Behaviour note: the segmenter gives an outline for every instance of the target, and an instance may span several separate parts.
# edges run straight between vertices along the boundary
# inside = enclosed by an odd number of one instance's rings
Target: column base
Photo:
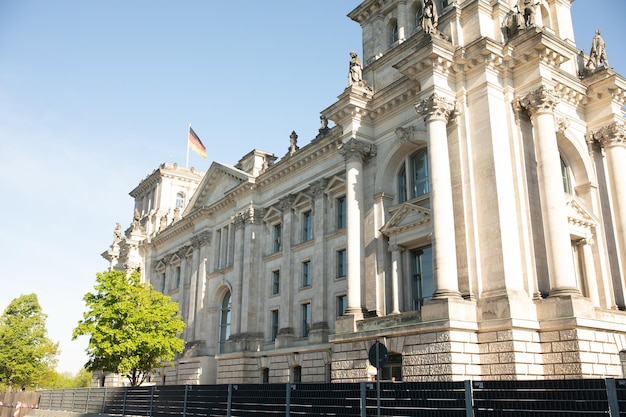
[[[363,319],[363,315],[362,311],[357,313],[347,313],[342,316],[337,318],[335,322],[335,334],[346,333],[353,333],[357,331],[357,322]]]
[[[442,298],[434,298],[424,304],[421,310],[422,317],[422,321],[451,320],[456,320],[468,322],[476,322],[476,310],[475,303],[471,301],[465,300],[459,296],[458,297]]]

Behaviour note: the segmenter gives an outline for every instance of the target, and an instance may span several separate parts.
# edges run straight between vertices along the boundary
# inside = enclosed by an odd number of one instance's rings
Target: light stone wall
[[[491,380],[624,377],[620,357],[626,349],[626,314],[624,310],[624,260],[618,249],[626,245],[619,214],[626,211],[613,194],[626,186],[612,168],[626,163],[605,146],[624,146],[621,109],[626,100],[626,80],[606,67],[587,75],[579,73],[568,2],[549,0],[536,24],[505,40],[502,24],[515,2],[462,0],[440,11],[439,32],[429,35],[402,27],[406,39],[389,46],[386,37],[388,24],[416,6],[415,0],[364,1],[349,16],[363,27],[364,84],[348,86],[323,113],[335,126],[281,159],[256,151],[247,171],[217,162],[211,165],[185,209],[183,218],[154,233],[135,230],[129,240],[103,254],[116,268],[140,255],[148,282],[158,282],[158,265],[171,275],[177,255],[184,270],[180,288],[165,291],[179,303],[188,326],[184,335],[188,348],[164,374],[168,383],[259,383],[266,368],[271,382],[289,382],[297,365],[304,382],[326,382],[346,382],[367,381],[368,348],[381,337],[390,351],[401,354],[404,381],[483,379]],[[405,202],[400,199],[398,175],[401,165],[420,149],[429,149],[429,171],[451,175],[449,182],[430,176],[431,193]],[[433,246],[434,272],[426,303],[415,312],[411,251],[426,246]],[[336,228],[336,197],[355,194],[363,190],[362,200],[345,202],[363,218],[349,223],[361,239]],[[563,194],[554,168],[548,176],[538,164],[544,153],[561,155],[573,186],[569,195]],[[569,249],[584,237],[589,245],[577,276],[555,272],[570,259]],[[232,298],[230,336],[222,353],[219,341],[221,302],[229,292]],[[336,252],[344,248],[359,261],[360,273],[337,278]],[[313,211],[313,240],[302,243],[301,212]],[[164,202],[172,189],[194,181],[168,176],[163,177]],[[311,333],[303,337],[301,308],[311,302]],[[273,224],[283,224],[282,252],[273,253]],[[313,262],[310,287],[301,286],[302,260]],[[350,295],[351,311],[339,318],[337,296]],[[279,309],[279,337],[272,341],[270,323],[272,309]],[[281,272],[280,293],[271,294],[273,269]],[[151,188],[144,181],[132,192],[138,199]],[[568,208],[567,219],[548,208]],[[218,253],[229,252],[227,264],[218,262]],[[346,165],[359,172],[347,179]],[[229,230],[228,245],[219,230]],[[548,158],[553,169],[557,159]]]

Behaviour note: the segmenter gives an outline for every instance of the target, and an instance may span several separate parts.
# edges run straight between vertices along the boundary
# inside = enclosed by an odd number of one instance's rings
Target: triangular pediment
[[[337,176],[333,176],[335,177],[330,178],[326,187],[325,192],[332,195],[334,194],[338,194],[345,193],[345,180],[341,177]]]
[[[250,181],[252,178],[248,173],[231,166],[217,162],[214,162],[206,173],[183,215],[187,215],[188,213],[205,206],[209,206],[223,199],[228,192],[240,185]]]
[[[166,269],[166,265],[164,261],[162,260],[161,260],[157,263],[156,267],[156,271],[158,272],[162,272]]]
[[[404,232],[411,229],[415,229],[431,221],[430,209],[419,206],[409,202],[407,202],[393,208],[390,212],[391,216],[380,231],[384,234],[388,236]]]
[[[599,219],[584,203],[579,197],[571,196],[566,200],[566,205],[569,227],[584,228],[589,228],[596,227],[599,223]]]
[[[263,219],[265,222],[272,223],[280,219],[282,215],[282,211],[273,206],[268,209],[267,209]]]
[[[292,206],[295,208],[301,209],[304,207],[310,206],[311,205],[313,200],[312,196],[306,193],[303,192],[299,192],[295,197]]]

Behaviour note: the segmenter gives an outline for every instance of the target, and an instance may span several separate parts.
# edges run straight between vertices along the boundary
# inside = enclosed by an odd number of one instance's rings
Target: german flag
[[[191,127],[189,127],[188,142],[188,146],[199,155],[203,158],[207,157],[206,151],[206,147],[205,147],[200,139]]]

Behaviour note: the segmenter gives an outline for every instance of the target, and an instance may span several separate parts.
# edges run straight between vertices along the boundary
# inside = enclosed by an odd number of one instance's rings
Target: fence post
[[[188,390],[188,389],[192,389],[191,388],[187,383],[185,386],[184,393],[183,412],[182,417],[186,417],[187,400]]]
[[[286,385],[286,401],[285,399],[286,404],[285,413],[285,417],[290,417],[290,410],[291,390],[291,385],[292,384],[288,383]]]
[[[105,412],[105,408],[107,393],[107,389],[108,388],[104,387],[104,393],[103,397],[101,410],[100,414],[104,414]]]
[[[232,409],[232,395],[233,385],[229,383],[228,387],[227,406],[227,417],[231,417]]]
[[[466,413],[466,417],[473,417],[473,398],[472,381],[468,380],[464,380],[465,392],[465,401]]]
[[[614,378],[606,378],[605,384],[607,395],[609,412],[609,416],[614,417],[619,417],[620,413],[615,380]]]
[[[125,416],[125,408],[127,397],[127,395],[128,387],[124,387],[123,405],[122,406],[122,416]]]
[[[90,398],[91,388],[88,388],[87,395],[87,400],[85,405],[85,409],[84,411],[86,415],[88,411],[89,401],[90,403]]]
[[[152,417],[153,407],[153,401],[154,397],[155,385],[153,385],[152,387],[151,385],[150,397],[149,410],[148,417]]]
[[[367,407],[366,398],[367,400],[366,393],[366,382],[360,382],[360,386],[361,400],[360,402],[361,406],[361,417],[366,417],[367,413]]]

